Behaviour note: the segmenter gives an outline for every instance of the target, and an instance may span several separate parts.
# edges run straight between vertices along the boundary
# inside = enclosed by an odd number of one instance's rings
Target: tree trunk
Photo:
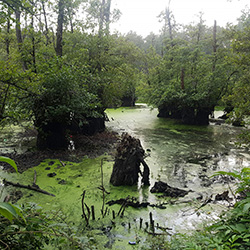
[[[35,124],[38,129],[37,142],[37,148],[42,150],[47,149],[57,150],[60,149],[67,149],[69,144],[69,142],[66,135],[66,126],[57,122],[49,122],[49,123],[45,125],[40,123],[39,125],[36,121],[36,124]]]
[[[170,11],[169,6],[166,11],[166,15],[169,31],[169,36],[171,41],[172,47],[173,45],[173,30],[171,20]]]
[[[23,42],[21,30],[21,12],[18,10],[15,11],[16,19],[16,35],[18,46],[19,51],[21,54],[23,66],[23,70],[26,71],[28,69],[26,61],[25,61],[22,49]]]
[[[184,68],[182,68],[181,73],[181,89],[184,90],[185,89],[185,85],[184,81],[185,77],[185,72]]]
[[[46,46],[48,46],[50,42],[49,35],[49,31],[48,27],[47,16],[45,8],[45,2],[43,1],[41,1],[42,5],[43,15],[44,16],[45,30],[44,34],[46,38]]]
[[[6,104],[7,99],[9,92],[10,86],[9,83],[5,91],[3,90],[0,94],[1,101],[0,106],[0,121],[4,119],[4,115]]]
[[[68,16],[70,17],[70,28],[72,35],[74,32],[73,18],[72,15]]]
[[[213,34],[213,49],[214,55],[217,51],[217,23],[215,19],[214,23]]]
[[[64,0],[59,0],[58,7],[58,12],[57,29],[57,35],[56,33],[57,38],[55,52],[56,50],[56,55],[60,57],[63,55],[62,47],[63,31],[64,13]]]
[[[106,3],[104,16],[105,20],[105,35],[107,36],[109,35],[109,31],[110,17],[111,1],[112,0],[107,0],[107,3]]]
[[[31,28],[32,44],[32,50],[31,54],[32,56],[33,72],[36,73],[37,73],[36,64],[36,52],[35,43],[34,28],[34,18],[32,14],[31,21]]]
[[[8,11],[7,27],[6,30],[7,31],[6,34],[7,32],[5,43],[6,41],[6,50],[7,56],[9,59],[10,49],[10,36],[9,38],[10,34],[10,17],[9,19],[10,15],[10,11]]]
[[[16,17],[16,36],[18,44],[19,51],[20,49],[21,51],[21,46],[23,41],[22,38],[21,29],[20,22],[21,24],[20,18],[21,14],[20,11],[17,10],[15,13]]]
[[[100,12],[99,32],[99,36],[103,36],[104,35],[108,36],[109,34],[109,30],[110,16],[111,0],[102,0],[102,2]]]
[[[213,53],[214,59],[212,69],[213,73],[215,71],[217,56],[217,23],[215,19],[214,23],[213,34]]]

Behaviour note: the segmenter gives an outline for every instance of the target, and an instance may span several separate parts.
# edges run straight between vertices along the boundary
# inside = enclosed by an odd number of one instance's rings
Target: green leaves
[[[5,162],[12,166],[14,168],[17,173],[18,173],[18,171],[15,161],[7,157],[1,156],[0,157],[0,162]]]
[[[213,111],[214,107],[221,98],[227,83],[228,74],[227,67],[229,66],[225,64],[224,52],[216,51],[216,60],[214,55],[203,46],[206,41],[202,41],[199,43],[193,43],[186,41],[183,37],[178,40],[176,40],[174,46],[167,47],[164,57],[160,59],[158,65],[149,71],[149,80],[150,84],[149,99],[152,104],[157,106],[161,115],[165,113],[167,117],[169,116],[173,118],[182,119],[182,122],[194,124],[208,124],[208,115]]]
[[[25,223],[26,221],[22,214],[22,210],[18,207],[12,204],[4,202],[0,202],[0,214],[6,218],[10,221],[12,222],[13,218],[17,218],[19,215],[24,221]]]
[[[33,104],[33,110],[36,119],[39,124],[44,124],[50,122],[58,122],[64,125],[68,125],[71,120],[70,113],[74,114],[74,116],[79,116],[92,117],[96,115],[95,112],[98,110],[99,104],[96,96],[88,92],[86,87],[84,85],[85,79],[86,81],[86,76],[80,79],[81,73],[78,69],[69,67],[63,65],[59,70],[56,63],[51,66],[49,71],[45,74],[44,79],[42,84],[43,88],[39,97],[38,98],[34,97]]]
[[[219,171],[214,175],[225,175],[233,177],[239,181],[237,184],[238,188],[237,187],[237,192],[243,194],[243,198],[235,204],[234,208],[228,212],[227,212],[226,216],[222,217],[220,221],[211,226],[208,230],[215,232],[216,237],[221,239],[221,243],[222,249],[248,249],[250,244],[250,221],[249,217],[250,203],[250,195],[249,191],[250,185],[250,168],[244,168],[239,172],[233,172]]]
[[[17,217],[17,214],[15,210],[11,204],[10,203],[0,202],[0,214],[6,218],[11,221],[13,220],[13,217]]]
[[[212,178],[214,176],[223,175],[231,176],[238,179],[241,179],[241,174],[237,172],[229,172],[223,171],[219,171],[217,172],[213,175],[212,174]]]
[[[0,215],[4,216],[6,218],[11,221],[14,219],[12,218],[17,218],[19,215],[25,222],[25,218],[23,216],[20,208],[16,206],[9,203],[4,202],[0,202]],[[15,161],[7,157],[1,156],[0,157],[0,162],[5,162],[12,166],[18,174],[18,170]]]
[[[8,220],[3,220],[1,217],[0,230],[0,249],[5,249],[7,245],[9,249],[28,249],[26,250],[38,249],[89,249],[87,245],[88,241],[87,237],[83,239],[82,232],[79,233],[76,227],[67,221],[67,216],[64,215],[59,211],[44,212],[35,204],[28,203],[21,209],[13,205],[4,203],[0,203],[0,211],[4,210],[5,216]],[[16,220],[17,216],[20,216],[20,210],[23,215],[22,220]]]

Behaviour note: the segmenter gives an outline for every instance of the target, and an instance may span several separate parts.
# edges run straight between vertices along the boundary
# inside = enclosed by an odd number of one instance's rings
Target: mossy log
[[[112,173],[110,181],[114,186],[129,185],[136,185],[138,182],[139,173],[142,175],[142,181],[145,185],[149,185],[149,175],[150,171],[148,166],[144,160],[145,152],[141,145],[140,140],[133,137],[126,133],[122,134],[122,139],[118,146]],[[141,162],[144,168],[143,174],[141,173],[140,166]]]

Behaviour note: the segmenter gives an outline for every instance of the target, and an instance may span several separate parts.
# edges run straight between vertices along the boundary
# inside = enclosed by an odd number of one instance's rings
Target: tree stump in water
[[[142,176],[142,181],[145,185],[149,185],[149,174],[150,170],[143,158],[145,154],[145,152],[141,145],[140,140],[132,137],[129,134],[125,133],[122,136],[122,140],[118,146],[112,173],[110,181],[114,186],[127,185],[134,185],[138,183],[139,172]],[[141,173],[140,168],[141,163],[143,164],[144,168],[143,174]]]

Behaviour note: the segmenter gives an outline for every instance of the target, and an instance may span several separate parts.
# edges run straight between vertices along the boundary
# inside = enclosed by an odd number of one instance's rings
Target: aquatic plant
[[[21,210],[19,207],[7,202],[0,202],[0,216],[2,216],[10,221],[12,221],[14,217],[16,218],[19,216],[23,218],[25,220],[22,215]],[[15,162],[11,159],[7,157],[0,156],[0,162],[4,162],[7,163],[13,167],[18,174],[18,170]]]

